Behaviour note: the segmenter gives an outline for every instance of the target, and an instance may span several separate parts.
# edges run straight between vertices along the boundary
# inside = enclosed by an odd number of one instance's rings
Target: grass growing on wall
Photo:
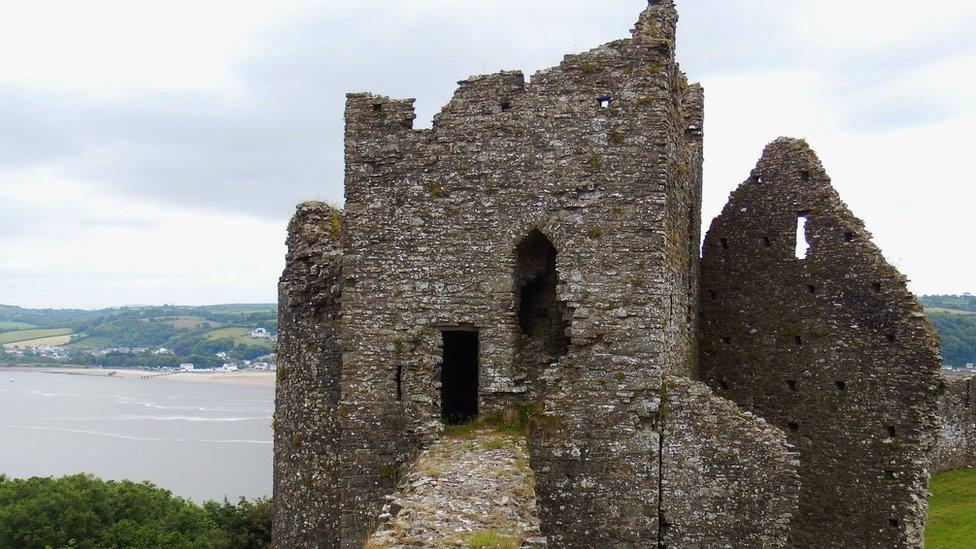
[[[967,469],[938,474],[932,477],[930,491],[933,495],[929,503],[929,512],[925,535],[925,549],[942,549],[971,548],[976,547],[976,469]]]

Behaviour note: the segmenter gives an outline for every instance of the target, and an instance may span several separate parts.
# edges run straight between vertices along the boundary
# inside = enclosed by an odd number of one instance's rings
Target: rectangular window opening
[[[479,333],[475,331],[443,331],[442,335],[443,339],[443,359],[441,375],[441,388],[442,420],[447,424],[456,425],[463,424],[476,418],[478,414],[479,365],[478,361],[479,347]]]
[[[611,106],[612,102],[612,98],[607,96],[603,96],[603,97],[598,98],[599,105],[603,108],[607,109]]]
[[[806,259],[809,252],[809,243],[807,239],[806,229],[809,213],[807,212],[800,212],[797,217],[796,246],[795,255],[797,259]]]

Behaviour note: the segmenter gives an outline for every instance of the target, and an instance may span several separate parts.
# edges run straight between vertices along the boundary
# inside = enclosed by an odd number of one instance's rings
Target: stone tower
[[[360,548],[400,473],[449,424],[482,415],[522,413],[532,418],[528,435],[542,529],[552,547],[784,546],[795,531],[803,466],[778,415],[770,423],[715,394],[698,379],[699,258],[703,113],[703,89],[689,84],[674,59],[677,13],[671,0],[652,0],[629,37],[574,56],[526,80],[518,71],[465,79],[429,130],[414,130],[413,101],[350,93],[346,107],[344,212],[314,202],[301,205],[290,226],[288,263],[280,284],[279,373],[275,427],[275,546]],[[918,414],[906,412],[899,434],[914,445],[929,426],[922,420],[927,394],[916,391]],[[718,367],[710,355],[702,362],[709,382]],[[912,339],[893,342],[894,348],[921,342]],[[911,518],[898,515],[905,530]],[[918,481],[925,469],[909,473]]]

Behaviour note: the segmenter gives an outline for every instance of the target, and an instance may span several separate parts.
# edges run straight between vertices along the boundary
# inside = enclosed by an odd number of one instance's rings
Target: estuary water
[[[274,388],[270,386],[246,386],[220,382],[174,381],[164,377],[146,380],[130,377],[111,377],[0,370],[0,474],[16,478],[88,473],[107,479],[146,480],[196,502],[212,499],[271,496],[272,477],[272,420]]]

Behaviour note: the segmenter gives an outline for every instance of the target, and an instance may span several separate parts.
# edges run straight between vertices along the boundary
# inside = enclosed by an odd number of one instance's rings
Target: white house
[[[252,338],[270,338],[270,334],[267,329],[260,327],[250,331],[249,336]]]

